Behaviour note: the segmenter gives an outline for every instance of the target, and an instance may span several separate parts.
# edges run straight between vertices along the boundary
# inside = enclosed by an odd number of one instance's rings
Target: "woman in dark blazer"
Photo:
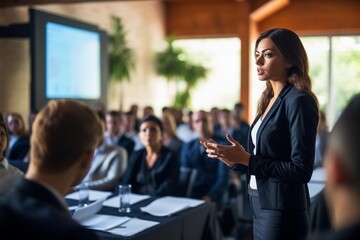
[[[308,232],[310,199],[307,184],[311,177],[313,168],[315,147],[316,131],[318,120],[318,107],[317,100],[311,89],[311,81],[308,75],[308,62],[305,50],[298,36],[292,31],[285,29],[270,29],[260,35],[255,44],[255,56],[259,80],[266,82],[266,87],[259,101],[257,115],[250,129],[248,152],[236,141],[232,137],[226,136],[233,146],[220,145],[213,142],[203,143],[209,156],[219,158],[230,167],[237,171],[246,171],[248,175],[248,192],[253,213],[253,233],[254,239],[304,239]]]
[[[162,142],[163,127],[160,119],[152,115],[149,115],[141,120],[139,134],[141,143],[146,147],[133,153],[130,157],[128,167],[121,181],[122,184],[132,184],[132,191],[139,194],[146,194],[156,196],[176,195],[176,191],[179,177],[179,160],[176,154],[171,150],[163,145]]]

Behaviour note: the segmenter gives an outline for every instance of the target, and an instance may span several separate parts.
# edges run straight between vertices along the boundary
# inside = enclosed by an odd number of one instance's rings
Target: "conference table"
[[[151,215],[145,212],[141,211],[140,207],[146,206],[158,198],[152,197],[134,204],[131,208],[133,210],[129,213],[120,213],[117,208],[104,206],[101,209],[98,214],[117,216],[123,216],[158,222],[159,224],[144,230],[134,235],[128,237],[117,235],[104,231],[99,231],[95,230],[100,239],[107,240],[121,239],[128,240],[128,239],[135,240],[169,240],[167,239],[176,240],[217,240],[221,235],[221,231],[218,224],[216,216],[216,207],[214,203],[205,202],[195,207],[190,207],[175,213],[169,216],[159,217]],[[77,200],[65,199],[70,207],[77,204]]]

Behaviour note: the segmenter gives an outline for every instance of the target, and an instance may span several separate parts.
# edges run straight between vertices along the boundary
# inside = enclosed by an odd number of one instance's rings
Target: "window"
[[[341,112],[353,95],[360,92],[360,36],[320,36],[318,37],[300,37],[308,54],[310,75],[313,83],[313,92],[317,95],[321,109],[324,110],[327,115],[330,130]]]
[[[207,79],[199,83],[191,94],[191,105],[193,110],[209,110],[213,107],[226,108],[232,109],[235,103],[239,101],[240,97],[240,38],[215,38],[207,39],[193,39],[175,40],[174,45],[183,49],[190,55],[193,61],[200,63],[210,69]]]

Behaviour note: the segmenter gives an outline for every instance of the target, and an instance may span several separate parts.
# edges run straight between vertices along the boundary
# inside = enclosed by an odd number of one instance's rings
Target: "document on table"
[[[116,235],[126,236],[125,237],[134,235],[147,229],[159,224],[159,222],[145,220],[136,218],[132,218],[132,219],[120,225],[122,227],[116,227],[106,231]]]
[[[205,202],[204,200],[193,199],[189,198],[184,198],[174,197],[166,196],[168,197],[164,197],[157,199],[148,205],[144,207],[141,208],[141,210],[155,216],[170,216],[170,215],[187,208],[197,206]]]
[[[119,226],[123,227],[124,224],[131,220],[131,218],[127,217],[123,217],[108,215],[95,214],[90,216],[89,216],[80,220],[80,224],[88,228],[96,230],[106,231],[117,226]]]
[[[100,211],[103,205],[103,203],[105,200],[105,198],[101,198],[103,199],[98,199],[98,200],[86,206],[76,208],[74,214],[73,212],[72,218],[78,221],[82,221],[81,220],[93,215]]]
[[[135,204],[136,203],[146,199],[150,197],[149,195],[142,195],[131,193],[130,197],[130,201],[131,205]],[[105,206],[119,208],[119,195],[116,196],[111,198],[105,201],[103,205]]]
[[[112,193],[111,192],[103,191],[93,190],[89,190],[89,200],[92,201],[96,201],[96,200],[109,197]],[[78,191],[71,193],[64,197],[68,199],[79,200],[79,195]]]

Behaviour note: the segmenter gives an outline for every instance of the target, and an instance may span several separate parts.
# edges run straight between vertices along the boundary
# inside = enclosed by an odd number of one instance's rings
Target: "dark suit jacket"
[[[129,160],[129,164],[124,176],[121,180],[121,184],[131,184],[133,192],[141,194],[147,194],[151,195],[160,196],[175,195],[178,186],[179,172],[180,167],[179,160],[175,152],[164,146],[160,150],[159,156],[152,168],[148,168],[146,162],[146,149],[141,149],[133,153]]]
[[[258,191],[261,207],[264,209],[285,210],[283,209],[296,210],[305,210],[309,208],[310,204],[309,192],[307,185],[312,175],[315,147],[316,132],[318,121],[318,109],[315,100],[307,93],[298,91],[292,85],[287,84],[282,90],[275,102],[261,124],[257,133],[256,154],[250,157],[249,165],[247,169],[248,175],[256,175]],[[253,154],[254,145],[249,137],[249,152]],[[235,169],[240,170],[244,169],[244,165],[237,165]],[[259,115],[251,126],[251,130],[259,118]]]
[[[97,235],[90,230],[83,228],[81,225],[74,221],[68,211],[48,189],[37,183],[26,179],[23,179],[7,192],[0,197],[0,231],[3,236],[8,236],[9,239],[37,239],[41,240],[58,239],[98,239]]]
[[[128,156],[128,158],[130,158],[134,150],[135,144],[135,142],[131,139],[123,135],[119,138],[119,139],[117,143],[117,145],[124,147],[126,149]]]
[[[30,147],[30,142],[28,137],[21,137],[23,138],[19,138],[14,144],[10,150],[9,154],[6,158],[10,161],[15,160],[22,160],[25,158],[29,151]]]
[[[227,189],[229,182],[229,168],[223,163],[219,159],[209,158],[206,153],[203,147],[199,142],[199,137],[193,140],[184,144],[182,149],[181,160],[181,166],[188,168],[193,168],[197,170],[196,177],[193,184],[192,192],[192,196],[196,198],[201,198],[206,195],[210,197],[214,201],[220,201]],[[212,139],[220,144],[228,144],[226,140],[215,135]]]

